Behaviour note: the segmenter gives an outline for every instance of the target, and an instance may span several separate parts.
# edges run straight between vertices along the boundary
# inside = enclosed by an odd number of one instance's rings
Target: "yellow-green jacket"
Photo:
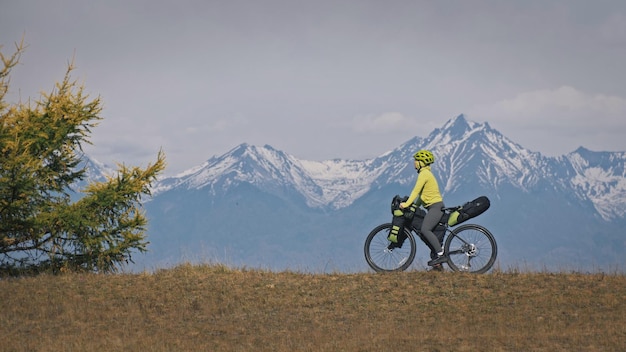
[[[429,166],[423,166],[420,170],[414,187],[408,199],[405,203],[409,205],[418,199],[418,206],[422,205],[427,208],[432,204],[443,201],[439,188],[438,183]]]

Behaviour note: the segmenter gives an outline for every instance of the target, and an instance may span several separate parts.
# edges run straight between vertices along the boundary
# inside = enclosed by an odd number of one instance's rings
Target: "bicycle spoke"
[[[482,273],[489,270],[495,260],[496,252],[495,242],[487,230],[477,225],[465,225],[455,230],[447,242],[447,250],[450,256],[449,265],[453,270]]]
[[[397,248],[390,248],[391,243],[387,238],[392,224],[383,224],[376,228],[368,235],[364,249],[367,262],[375,271],[388,271],[405,270],[413,261],[415,254],[415,241],[410,235],[406,239],[401,247]]]

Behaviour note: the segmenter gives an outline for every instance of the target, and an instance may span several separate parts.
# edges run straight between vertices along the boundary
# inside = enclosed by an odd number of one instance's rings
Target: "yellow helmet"
[[[429,165],[433,163],[435,159],[434,155],[428,150],[421,150],[417,152],[413,155],[413,156],[416,161],[422,161],[425,165]]]

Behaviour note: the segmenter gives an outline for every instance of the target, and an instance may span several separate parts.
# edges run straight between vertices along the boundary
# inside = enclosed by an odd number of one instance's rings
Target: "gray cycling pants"
[[[443,216],[443,212],[444,202],[438,202],[434,203],[427,208],[427,212],[425,216],[420,230],[425,239],[430,243],[432,249],[433,249],[438,253],[442,251],[442,248],[437,237],[433,232],[433,230],[437,225]]]

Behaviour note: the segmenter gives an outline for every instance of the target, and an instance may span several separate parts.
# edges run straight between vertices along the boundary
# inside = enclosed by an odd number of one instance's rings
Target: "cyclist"
[[[437,181],[431,170],[430,166],[435,160],[434,155],[428,150],[420,150],[413,155],[414,159],[414,166],[418,174],[416,183],[408,199],[404,202],[400,203],[399,207],[402,209],[409,207],[415,202],[419,206],[423,206],[427,211],[420,229],[421,232],[435,254],[427,264],[435,269],[441,268],[441,264],[447,261],[447,256],[444,252],[440,242],[433,230],[437,225],[443,215],[443,211],[444,205]]]

